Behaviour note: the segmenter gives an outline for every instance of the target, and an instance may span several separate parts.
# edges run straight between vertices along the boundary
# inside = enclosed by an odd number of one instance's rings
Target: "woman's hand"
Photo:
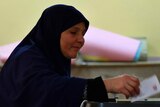
[[[106,88],[108,92],[115,93],[120,93],[125,95],[127,99],[128,98],[132,96],[138,95],[140,91],[139,87],[140,83],[138,78],[134,76],[126,75],[127,74],[123,75],[122,75],[115,77],[104,80],[104,83]]]

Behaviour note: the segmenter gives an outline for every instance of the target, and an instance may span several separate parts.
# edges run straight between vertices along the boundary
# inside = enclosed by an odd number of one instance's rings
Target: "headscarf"
[[[58,70],[62,72],[62,75],[65,71],[64,70],[70,71],[70,59],[64,57],[62,54],[60,47],[60,39],[61,33],[71,27],[80,22],[84,22],[85,23],[86,31],[87,31],[89,24],[89,22],[84,16],[81,12],[74,7],[69,5],[59,4],[58,5],[54,5],[45,9],[37,24],[35,26],[22,42],[21,42],[17,48],[22,47],[22,46],[27,44],[31,42],[30,41],[34,42],[36,46],[40,48],[51,62],[56,66]]]

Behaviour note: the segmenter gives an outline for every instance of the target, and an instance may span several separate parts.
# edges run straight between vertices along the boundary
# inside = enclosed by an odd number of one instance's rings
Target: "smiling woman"
[[[92,79],[88,79],[75,77],[71,77],[71,58],[75,58],[79,49],[83,46],[84,42],[84,35],[88,29],[89,25],[89,21],[86,19],[82,13],[72,6],[68,5],[58,4],[45,9],[40,18],[35,26],[31,31],[18,45],[13,51],[4,65],[0,73],[0,107],[79,107],[83,100],[106,102],[109,101],[107,94],[107,92],[120,93],[124,94],[127,97],[137,95],[139,92],[139,82],[138,78],[128,75],[124,75],[104,80],[100,77]]]
[[[67,30],[63,32],[62,31],[60,43],[61,43],[61,50],[64,56],[68,58],[76,58],[77,54],[82,46],[84,45],[84,35],[86,31],[85,23],[84,22],[80,22],[82,23],[79,23],[75,25]]]

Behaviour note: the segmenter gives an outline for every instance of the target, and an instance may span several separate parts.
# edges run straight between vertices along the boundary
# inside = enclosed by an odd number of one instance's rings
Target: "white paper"
[[[154,75],[144,80],[140,83],[140,94],[136,96],[132,97],[131,98],[131,102],[140,101],[145,99],[156,94],[160,93],[160,84],[156,75]]]

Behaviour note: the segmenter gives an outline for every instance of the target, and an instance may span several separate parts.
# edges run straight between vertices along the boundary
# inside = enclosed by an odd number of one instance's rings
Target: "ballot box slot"
[[[160,107],[160,100],[159,98],[157,99],[145,99],[144,101],[140,101],[132,102],[128,99],[116,99],[116,102],[101,102],[87,101],[87,100],[82,103],[80,107]]]

